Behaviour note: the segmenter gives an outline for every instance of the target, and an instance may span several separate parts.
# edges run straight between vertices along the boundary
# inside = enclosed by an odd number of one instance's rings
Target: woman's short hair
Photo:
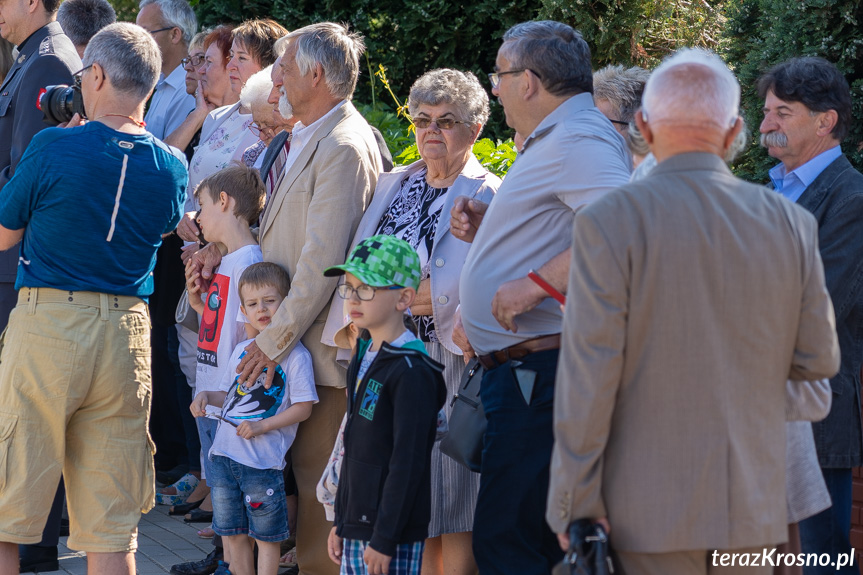
[[[650,75],[649,71],[639,67],[625,68],[621,65],[609,65],[595,72],[593,76],[594,100],[604,100],[610,103],[616,112],[616,120],[629,123],[633,120],[635,113],[641,105],[641,99],[645,85]]]
[[[205,51],[214,43],[217,45],[224,58],[221,66],[225,67],[228,61],[233,39],[231,26],[221,25],[215,28],[205,37],[203,46]]]
[[[288,34],[288,30],[272,19],[258,19],[244,22],[233,30],[233,40],[238,41],[262,69],[274,63],[277,57],[274,51],[274,43],[280,38]]]
[[[197,49],[205,50],[205,40],[208,35],[213,29],[205,29],[195,34],[189,44],[188,52],[190,53]]]
[[[86,68],[97,62],[102,68],[112,87],[116,90],[137,99],[146,98],[156,85],[161,69],[161,53],[151,34],[139,26],[129,23],[115,23],[104,28],[91,39],[84,53],[83,62]]]
[[[511,69],[530,70],[538,76],[544,88],[554,96],[570,96],[584,92],[592,93],[593,85],[590,49],[580,33],[569,26],[559,22],[546,20],[524,22],[511,27],[504,35],[501,53],[510,63]]]
[[[489,116],[489,101],[487,93],[473,73],[445,68],[430,71],[424,74],[414,82],[411,88],[408,100],[408,108],[411,115],[415,115],[421,105],[436,106],[442,104],[448,104],[455,107],[460,120],[469,122],[473,124],[485,125]]]
[[[357,83],[359,72],[359,59],[365,50],[365,45],[361,34],[349,31],[346,25],[329,22],[321,22],[295,30],[287,36],[291,44],[296,46],[296,61],[300,74],[304,76],[311,72],[318,63],[322,66],[327,87],[334,98],[351,100]]]

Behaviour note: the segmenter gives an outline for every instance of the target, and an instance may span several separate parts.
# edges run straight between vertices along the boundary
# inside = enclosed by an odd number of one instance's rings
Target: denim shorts
[[[224,456],[213,456],[209,468],[210,474],[206,480],[210,487],[213,507],[213,531],[221,536],[247,535],[258,541],[267,542],[280,542],[289,538],[284,483],[281,470],[252,468],[236,462]]]
[[[202,478],[209,480],[211,469],[211,464],[209,460],[209,451],[213,444],[219,422],[207,417],[196,417],[195,420],[198,431],[201,448],[202,472]]]

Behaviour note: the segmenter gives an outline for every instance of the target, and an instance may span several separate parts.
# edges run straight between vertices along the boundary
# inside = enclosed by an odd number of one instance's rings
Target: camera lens
[[[44,121],[51,125],[56,125],[64,122],[68,122],[76,113],[84,117],[83,99],[79,89],[65,85],[58,85],[56,86],[49,86],[45,88],[44,92],[40,95],[37,106],[44,113]]]

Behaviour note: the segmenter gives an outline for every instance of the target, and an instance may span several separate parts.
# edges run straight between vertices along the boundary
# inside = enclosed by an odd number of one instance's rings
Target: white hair
[[[251,111],[254,106],[260,106],[266,104],[273,86],[271,78],[272,65],[259,71],[249,77],[241,91],[240,96],[240,102],[242,107]]]
[[[737,80],[724,62],[712,51],[696,48],[686,48],[678,51],[666,59],[654,70],[646,84],[642,99],[642,112],[647,122],[670,121],[698,123],[711,122],[723,127],[732,127],[739,116],[740,88]]]
[[[288,45],[290,41],[286,35],[276,41],[273,46],[273,51],[276,57],[279,58],[283,56],[287,49]]]

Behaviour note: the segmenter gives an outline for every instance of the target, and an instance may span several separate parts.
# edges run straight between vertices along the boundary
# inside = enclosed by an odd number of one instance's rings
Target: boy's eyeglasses
[[[420,129],[427,129],[433,121],[440,130],[449,130],[455,127],[456,124],[469,124],[468,122],[460,121],[450,118],[439,118],[435,119],[427,118],[413,118],[413,124]]]
[[[359,285],[355,288],[347,284],[342,284],[338,286],[337,293],[343,299],[350,299],[355,292],[359,300],[364,301],[369,301],[373,299],[376,291],[381,290],[385,290],[383,291],[402,289],[402,286],[375,287],[364,284]]]

